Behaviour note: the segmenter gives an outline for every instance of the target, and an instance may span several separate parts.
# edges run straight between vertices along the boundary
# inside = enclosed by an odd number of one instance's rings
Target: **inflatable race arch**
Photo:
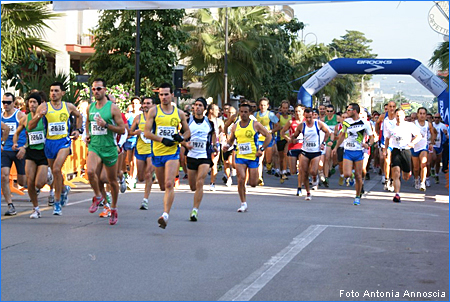
[[[438,98],[438,107],[444,123],[449,124],[449,95],[447,89],[447,84],[429,70],[428,68],[418,61],[413,59],[365,59],[343,58],[338,58],[329,62],[319,70],[309,79],[303,84],[298,93],[297,102],[303,104],[308,107],[312,107],[312,96],[320,90],[339,74],[398,74],[411,75],[420,83]]]

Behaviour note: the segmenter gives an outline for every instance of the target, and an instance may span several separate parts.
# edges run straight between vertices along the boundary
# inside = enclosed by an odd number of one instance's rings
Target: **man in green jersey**
[[[97,79],[93,81],[92,88],[96,102],[91,103],[87,111],[86,128],[86,140],[88,144],[87,171],[90,184],[95,194],[88,212],[95,213],[98,209],[100,203],[104,202],[106,198],[104,183],[100,181],[101,165],[103,164],[106,172],[108,181],[110,185],[112,198],[111,214],[109,223],[113,225],[117,223],[118,216],[117,211],[117,204],[119,189],[117,178],[117,169],[118,149],[115,140],[115,133],[120,134],[125,134],[125,128],[119,108],[113,103],[106,98],[106,82],[102,79]]]
[[[335,113],[334,106],[330,104],[330,105],[326,106],[326,114],[324,118],[324,122],[328,127],[331,133],[329,138],[326,143],[326,151],[324,161],[324,175],[325,179],[322,180],[323,184],[327,187],[330,185],[328,179],[330,175],[330,169],[333,169],[332,150],[335,148],[336,142],[334,135],[334,129],[338,124],[337,118]]]

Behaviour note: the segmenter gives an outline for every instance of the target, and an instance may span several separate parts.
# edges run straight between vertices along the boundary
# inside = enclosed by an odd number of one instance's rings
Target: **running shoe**
[[[183,179],[188,179],[188,174],[185,174],[183,177]]]
[[[382,184],[386,184],[386,179],[384,175],[381,177],[381,182]]]
[[[65,192],[62,192],[61,195],[61,206],[63,207],[67,205],[68,203],[68,195],[71,189],[71,187],[67,185],[65,185]]]
[[[394,181],[391,179],[390,178],[388,189],[389,190],[387,191],[394,192],[395,188],[394,190]]]
[[[296,196],[302,196],[302,191],[300,187],[299,189],[298,187]]]
[[[134,179],[133,184],[133,189],[136,189],[137,188],[137,184],[138,180],[136,179]]]
[[[305,198],[305,200],[311,200],[312,199],[311,194],[310,192],[307,192],[307,194]]]
[[[197,221],[198,211],[195,209],[194,208],[191,212],[190,217],[190,221]]]
[[[148,201],[147,199],[143,199],[142,203],[141,204],[140,210],[148,210]]]
[[[229,187],[231,187],[232,183],[232,179],[231,176],[227,179],[226,184],[226,186]]]
[[[360,197],[355,197],[354,203],[352,204],[356,205],[360,205]]]
[[[227,178],[225,175],[222,177],[222,181],[225,183],[223,184],[226,184],[228,179]]]
[[[215,191],[216,190],[215,187],[215,183],[210,183],[210,191]]]
[[[271,173],[276,177],[281,177],[281,174],[279,170],[275,170],[274,173]]]
[[[8,205],[8,210],[6,211],[4,215],[7,216],[13,216],[17,214],[17,213],[13,204],[11,203],[9,204]]]
[[[106,200],[107,204],[111,205],[112,201],[112,196],[110,192],[106,192]]]
[[[421,191],[425,192],[426,190],[426,185],[423,181],[422,183],[420,183],[419,187],[420,191]]]
[[[53,207],[53,215],[60,215],[58,216],[62,215],[61,207],[61,203],[60,202],[56,202],[55,200]]]
[[[30,215],[30,219],[36,219],[41,218],[41,212],[38,210],[34,209],[32,214]]]
[[[99,217],[104,218],[110,217],[111,215],[111,210],[109,205],[107,204],[106,203],[103,207],[103,211],[99,214]]]
[[[340,176],[339,179],[339,186],[343,186],[344,182],[344,178]]]
[[[334,167],[330,170],[330,176],[334,174],[335,174],[336,171]]]
[[[436,176],[435,171],[435,170],[433,167],[431,170],[431,177],[435,177]]]
[[[281,175],[280,183],[284,183],[286,179],[287,180],[288,180],[287,176],[284,174]]]
[[[346,178],[345,182],[346,180],[346,186],[349,187],[350,185],[350,178],[348,178],[350,177]]]
[[[323,185],[328,188],[329,186],[329,182],[328,178],[325,178],[324,182],[323,180]]]
[[[41,189],[37,188],[36,189],[36,193],[38,197],[41,191]]]
[[[264,186],[264,183],[263,178],[259,178],[259,182],[258,185],[260,186]]]
[[[119,181],[119,185],[120,191],[121,193],[125,193],[127,189],[127,185],[125,179],[125,178],[123,175],[122,177]]]
[[[291,173],[289,169],[287,169],[286,172],[286,176],[291,176]]]
[[[267,162],[266,167],[268,171],[272,171],[273,164],[272,163],[268,163]]]
[[[361,196],[365,193],[364,188],[364,183],[361,188],[360,195]]]
[[[400,203],[401,202],[400,195],[399,194],[395,194],[394,199],[393,197],[393,202],[395,202]]]
[[[435,183],[438,184],[440,183],[439,178],[439,177],[437,174],[435,177]]]
[[[365,180],[370,180],[370,176],[369,172],[367,172],[365,178]]]
[[[92,199],[92,204],[89,209],[90,214],[91,213],[95,213],[97,211],[100,204],[101,203],[105,201],[105,198],[104,200],[103,195],[99,200],[95,195]]]
[[[53,206],[55,201],[54,196],[55,195],[49,195],[48,198],[48,206]]]
[[[175,188],[179,188],[180,184],[179,176],[175,177],[175,185],[174,183]]]
[[[50,186],[53,182],[53,175],[50,167],[48,167],[47,180],[47,184]]]
[[[417,177],[414,181],[414,185],[415,189],[419,190],[420,188],[421,190],[421,185],[419,177],[418,179]]]
[[[164,229],[166,228],[168,219],[167,219],[162,216],[158,219],[158,223],[160,228]]]
[[[111,210],[111,213],[109,223],[111,225],[115,225],[117,223],[118,219],[117,209],[113,209],[115,210]]]
[[[431,186],[429,178],[427,177],[425,181],[426,187],[430,187]]]
[[[247,203],[245,202],[243,203],[241,203],[241,207],[239,208],[238,208],[237,212],[246,212],[247,210]]]
[[[349,185],[352,186],[354,186],[355,181],[353,177],[351,177],[349,181]]]

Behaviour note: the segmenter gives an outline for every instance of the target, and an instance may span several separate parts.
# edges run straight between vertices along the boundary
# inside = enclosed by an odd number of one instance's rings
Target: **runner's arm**
[[[6,141],[9,135],[10,129],[4,122],[1,122],[2,136],[1,140],[2,142]]]
[[[31,130],[35,129],[37,125],[40,120],[47,112],[47,103],[43,102],[45,103],[41,103],[37,109],[36,112],[35,116],[30,120],[28,124],[28,128]]]
[[[107,124],[106,128],[118,134],[124,134],[125,132],[125,128],[121,113],[119,108],[114,104],[111,105],[111,110],[112,116],[116,125],[108,124]]]
[[[142,131],[138,129],[137,130],[137,125],[140,118],[140,115],[136,115],[134,119],[132,124],[130,128],[129,135],[129,136],[140,135],[140,134]]]
[[[13,136],[12,141],[13,141],[12,150],[14,150],[14,151],[18,149],[18,141],[20,133],[25,129],[25,124],[27,119],[26,116],[25,116],[20,119],[19,124],[16,130],[16,132]]]

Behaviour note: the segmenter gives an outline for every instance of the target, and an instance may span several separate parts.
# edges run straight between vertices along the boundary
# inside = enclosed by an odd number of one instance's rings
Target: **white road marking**
[[[319,225],[313,225],[294,238],[290,244],[276,255],[274,256],[260,268],[254,272],[239,284],[235,286],[219,299],[219,301],[248,301],[255,295],[269,282],[297,255],[316,238],[327,228],[327,226]]]

